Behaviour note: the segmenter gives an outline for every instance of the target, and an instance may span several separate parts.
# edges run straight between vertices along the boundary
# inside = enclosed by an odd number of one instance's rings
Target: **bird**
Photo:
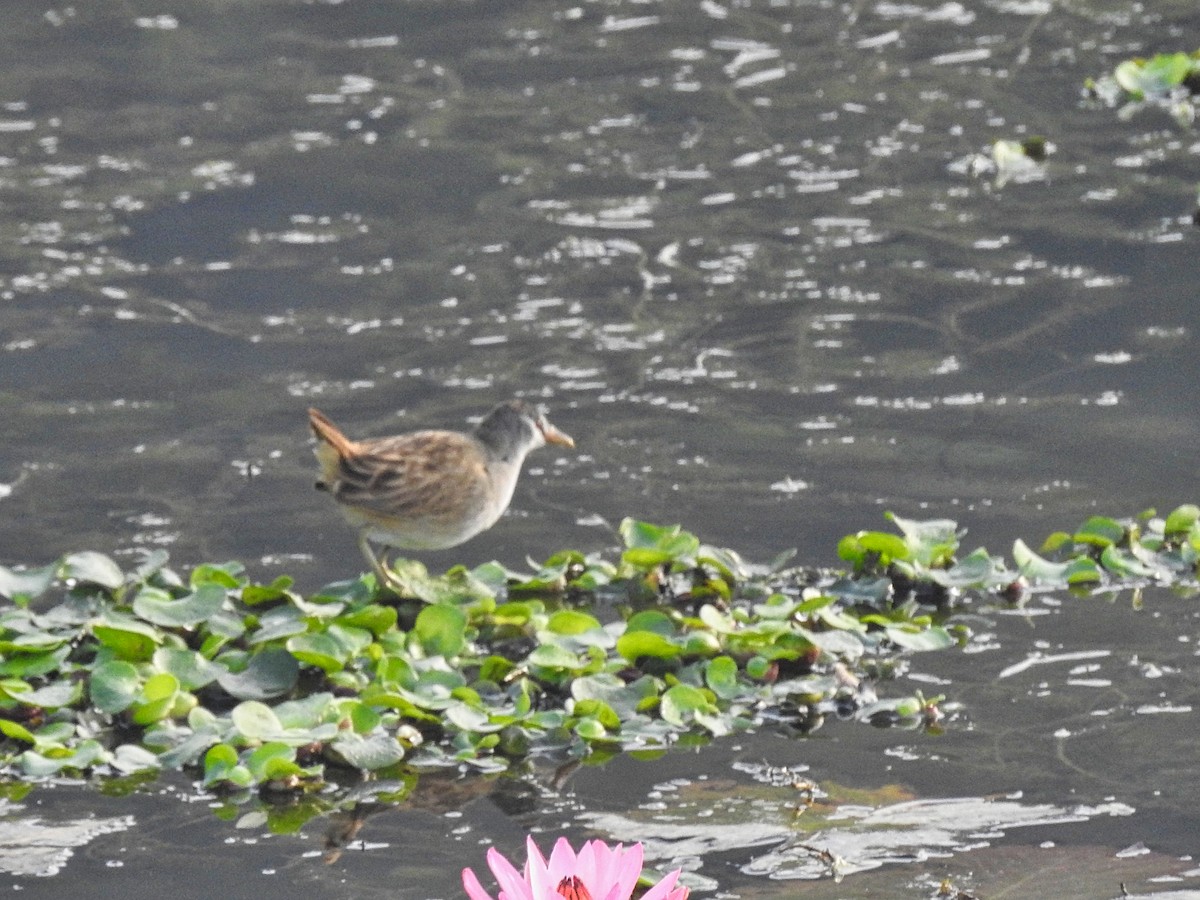
[[[471,433],[442,430],[426,430],[386,437],[351,440],[317,408],[308,408],[309,425],[317,440],[314,450],[321,471],[315,488],[330,493],[348,522],[358,530],[358,546],[382,584],[401,595],[403,586],[372,547],[372,542],[401,550],[439,550],[458,546],[495,524],[510,504],[526,455],[548,443],[573,449],[575,440],[552,425],[539,409],[519,399],[499,404],[488,413]]]

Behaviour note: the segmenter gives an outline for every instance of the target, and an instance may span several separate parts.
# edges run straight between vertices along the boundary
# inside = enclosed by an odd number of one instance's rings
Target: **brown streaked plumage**
[[[457,546],[493,525],[509,505],[524,459],[529,452],[548,443],[574,447],[573,439],[550,424],[535,408],[517,399],[495,407],[470,434],[437,430],[356,441],[345,436],[324,414],[312,407],[308,412],[310,425],[318,441],[315,451],[322,473],[316,486],[334,496],[347,520],[359,531],[359,547],[383,584],[396,589],[397,583],[371,547],[371,542],[406,550],[436,550]]]

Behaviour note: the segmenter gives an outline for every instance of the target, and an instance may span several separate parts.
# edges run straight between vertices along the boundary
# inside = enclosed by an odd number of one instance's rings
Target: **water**
[[[353,536],[312,485],[303,409],[317,404],[354,434],[462,426],[508,395],[539,398],[580,451],[532,457],[509,517],[462,549],[428,557],[431,566],[611,547],[622,516],[676,523],[760,561],[795,546],[803,563],[831,563],[841,534],[883,526],[882,512],[956,519],[994,553],[1075,525],[1093,511],[1122,515],[1195,499],[1196,379],[1195,133],[1148,109],[1128,120],[1081,100],[1081,84],[1131,55],[1192,48],[1197,21],[1191,2],[1135,5],[804,3],[164,4],[148,9],[9,3],[1,109],[0,409],[8,426],[0,460],[0,562],[39,564],[81,547],[120,554],[163,545],[177,564],[238,557],[264,580],[286,571],[308,589],[361,570]],[[370,818],[364,839],[388,846],[323,864],[318,833],[251,844],[203,805],[141,795],[99,804],[137,821],[133,831],[101,837],[52,880],[14,879],[36,894],[102,878],[134,895],[216,875],[267,893],[303,879],[336,896],[393,892],[402,876],[410,897],[453,896],[456,865],[482,862],[481,837],[515,849],[524,830],[637,807],[647,787],[680,775],[729,778],[734,757],[812,765],[816,780],[875,786],[882,768],[923,798],[1021,792],[1029,802],[1069,805],[1118,799],[1138,812],[1036,835],[1117,849],[1144,839],[1158,854],[1190,853],[1189,669],[1196,632],[1187,599],[1157,595],[1143,612],[1064,597],[1049,617],[991,616],[980,655],[920,657],[913,666],[966,709],[941,739],[833,724],[805,742],[760,736],[651,764],[624,762],[580,773],[520,809],[479,799],[436,813],[393,811]],[[1037,134],[1056,145],[1042,180],[1001,185],[966,170],[993,141]],[[1104,687],[1052,665],[997,679],[1043,639],[1049,652],[1103,650]],[[732,852],[737,864],[700,874],[744,896],[765,896],[764,878],[737,874],[751,854]],[[59,816],[99,801],[63,787],[34,795]],[[150,834],[183,815],[166,851]],[[140,861],[114,869],[122,845]],[[1187,711],[1135,713],[1163,702]]]

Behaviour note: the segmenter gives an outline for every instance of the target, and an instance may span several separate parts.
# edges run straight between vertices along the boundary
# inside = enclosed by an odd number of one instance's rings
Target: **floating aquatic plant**
[[[864,531],[843,538],[838,549],[850,572],[751,567],[731,550],[710,547],[679,527],[625,521],[618,557],[563,551],[521,575],[493,563],[434,576],[414,562],[397,572],[410,601],[379,590],[371,574],[302,596],[287,576],[253,584],[239,563],[200,565],[183,579],[158,551],[127,572],[103,554],[79,552],[41,569],[0,569],[0,700],[0,773],[23,778],[86,774],[127,775],[183,768],[212,790],[268,789],[302,795],[345,773],[367,773],[402,784],[412,770],[453,766],[494,773],[521,759],[597,760],[622,751],[662,752],[673,745],[765,725],[804,734],[832,713],[879,725],[925,727],[937,721],[939,697],[877,697],[880,681],[906,653],[948,648],[970,636],[951,616],[966,591],[1016,598],[1030,589],[1109,589],[1128,584],[1194,582],[1200,548],[1200,508],[1188,504],[1164,518],[1090,519],[1074,532],[1055,534],[1035,552],[1018,540],[1011,564],[981,549],[959,556],[960,531],[954,521],[890,518],[899,533]]]
[[[1085,88],[1088,94],[1112,107],[1122,102],[1121,117],[1129,117],[1145,106],[1152,106],[1167,109],[1184,127],[1194,121],[1196,110],[1195,97],[1200,94],[1200,50],[1190,54],[1182,52],[1161,53],[1149,58],[1133,58],[1120,62],[1111,74],[1085,81]]]

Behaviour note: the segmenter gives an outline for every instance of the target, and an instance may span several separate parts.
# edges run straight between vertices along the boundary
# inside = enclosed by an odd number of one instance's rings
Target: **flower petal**
[[[676,887],[676,883],[680,874],[681,870],[677,869],[669,873],[642,896],[639,900],[687,900],[691,890],[685,886]]]
[[[492,896],[485,891],[472,869],[468,868],[463,868],[462,875],[463,886],[467,893],[469,900],[492,900]]]
[[[527,880],[495,847],[489,849],[487,856],[488,864],[501,889],[501,895],[500,900],[535,900],[536,895],[532,892]]]
[[[527,839],[527,857],[525,867],[525,881],[534,900],[555,896],[558,884],[562,876],[554,876],[553,866],[548,866],[546,860],[530,835]],[[566,840],[560,838],[560,844]]]

